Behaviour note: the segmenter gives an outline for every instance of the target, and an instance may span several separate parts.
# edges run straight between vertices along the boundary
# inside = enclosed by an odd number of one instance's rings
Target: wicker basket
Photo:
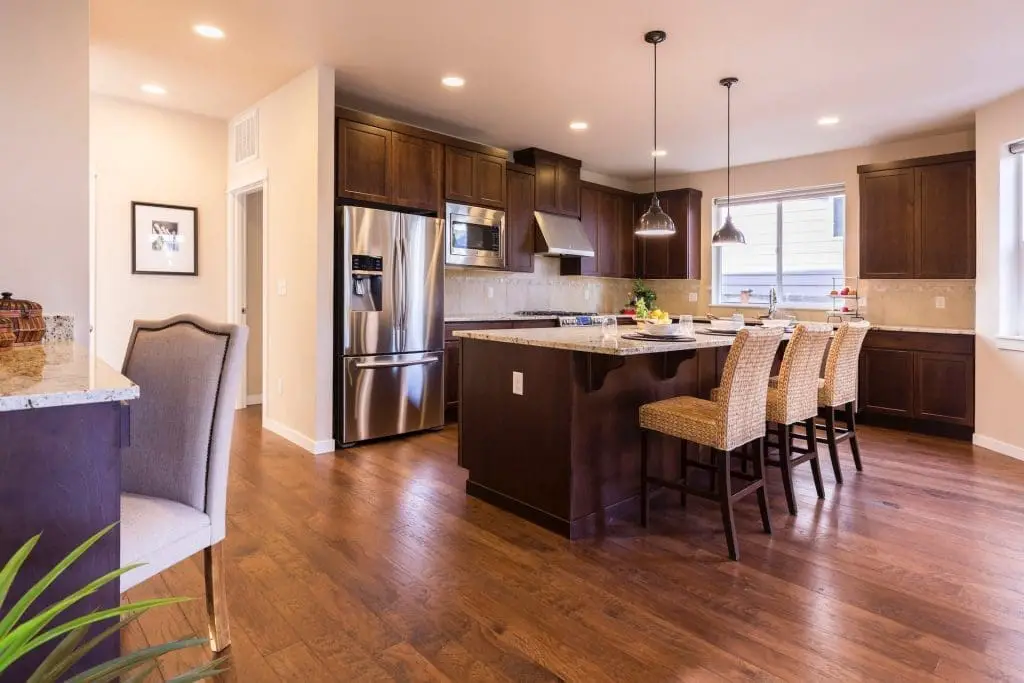
[[[45,322],[43,318],[43,310],[41,305],[31,301],[12,298],[12,293],[3,291],[0,295],[0,319],[6,319],[11,325],[15,337],[13,346],[28,346],[41,344],[45,333]]]
[[[13,329],[13,325],[10,320],[4,317],[0,317],[0,351],[4,351],[12,347],[15,341],[16,337]]]

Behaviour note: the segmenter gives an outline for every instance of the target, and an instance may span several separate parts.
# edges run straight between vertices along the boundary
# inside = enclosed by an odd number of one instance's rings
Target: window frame
[[[742,205],[776,203],[776,258],[775,285],[780,307],[784,307],[783,269],[784,257],[783,222],[783,203],[789,201],[829,197],[842,197],[843,225],[842,235],[836,235],[833,224],[832,239],[842,242],[842,277],[846,278],[847,195],[845,183],[834,184],[731,197],[728,203],[733,207]],[[733,246],[712,247],[712,257],[711,261],[712,277],[711,306],[731,308],[766,308],[762,303],[747,303],[723,302],[719,299],[721,294],[722,260],[721,250],[725,249],[738,248]],[[712,202],[712,216],[715,226],[722,224],[727,202],[725,198],[715,198]],[[823,302],[819,304],[805,303],[790,307],[798,310],[831,310],[833,306],[832,302]],[[833,216],[835,216],[835,206],[833,206]]]
[[[997,349],[1024,352],[1024,143],[1015,143],[1008,146],[1011,164],[1011,175],[1009,186],[1012,190],[1012,196],[1007,200],[1000,198],[1000,211],[1010,210],[1011,216],[1008,221],[1004,216],[1000,216],[1000,231],[1011,230],[1015,257],[1012,261],[1015,271],[1007,277],[1000,276],[1001,283],[1000,288],[1012,299],[1012,303],[1006,307],[1000,306],[999,334],[996,340]],[[1005,182],[1000,181],[1000,193],[1006,186]],[[1001,235],[1000,239],[1001,247],[1006,243]]]

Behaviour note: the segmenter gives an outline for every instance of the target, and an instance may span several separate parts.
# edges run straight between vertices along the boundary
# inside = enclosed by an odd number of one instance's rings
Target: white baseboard
[[[973,441],[974,445],[978,446],[1015,459],[1024,461],[1024,448],[1019,447],[978,433],[973,434]]]
[[[321,440],[317,441],[308,437],[293,429],[273,420],[265,419],[262,427],[286,439],[294,444],[315,455],[329,453],[335,451],[335,441],[332,439]]]
[[[246,405],[249,406],[254,405],[258,405],[262,404],[263,400],[262,392],[259,394],[251,394],[246,397]]]

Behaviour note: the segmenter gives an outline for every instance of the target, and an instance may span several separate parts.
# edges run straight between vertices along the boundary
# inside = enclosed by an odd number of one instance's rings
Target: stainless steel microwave
[[[445,265],[504,269],[506,260],[505,233],[505,211],[451,203],[446,204],[446,236]]]

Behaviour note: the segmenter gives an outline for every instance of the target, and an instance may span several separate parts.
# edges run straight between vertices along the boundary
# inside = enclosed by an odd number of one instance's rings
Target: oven
[[[505,246],[505,211],[451,203],[447,203],[445,227],[446,236],[445,257],[445,265],[504,269],[506,255]]]

